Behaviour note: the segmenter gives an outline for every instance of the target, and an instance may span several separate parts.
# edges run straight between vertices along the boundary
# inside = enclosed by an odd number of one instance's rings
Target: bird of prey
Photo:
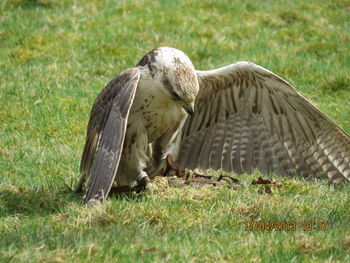
[[[256,168],[265,174],[297,175],[309,178],[327,178],[333,182],[350,181],[350,136],[341,128],[321,112],[284,80],[270,71],[253,63],[241,62],[210,71],[196,71],[188,57],[182,52],[174,48],[160,47],[146,54],[136,66],[123,72],[109,83],[97,98],[93,106],[87,131],[87,137],[81,164],[81,178],[77,186],[79,192],[85,185],[86,190],[85,201],[104,200],[113,184],[117,186],[127,185],[132,188],[145,186],[149,180],[145,168],[154,175],[164,167],[166,154],[171,153],[174,161],[180,169],[209,168],[238,173],[252,173]]]
[[[117,186],[128,186],[132,188],[145,186],[149,180],[149,175],[144,171],[150,164],[154,175],[166,162],[162,158],[165,151],[170,147],[185,121],[187,113],[193,115],[195,99],[199,90],[198,80],[195,69],[190,60],[182,51],[171,48],[164,47],[153,50],[145,55],[136,66],[124,71],[107,85],[98,96],[93,105],[87,130],[87,137],[80,168],[82,174],[75,191],[80,191],[86,185],[85,203],[101,201],[106,198],[113,184]]]

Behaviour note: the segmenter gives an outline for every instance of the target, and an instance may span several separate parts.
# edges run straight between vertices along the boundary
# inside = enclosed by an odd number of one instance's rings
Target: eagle
[[[206,71],[197,71],[187,55],[178,49],[167,47],[160,47],[149,52],[133,67],[124,71],[108,83],[93,104],[87,129],[86,141],[80,165],[81,176],[76,188],[77,192],[85,190],[84,200],[88,204],[105,200],[112,186],[144,189],[150,180],[166,168],[166,157],[169,153],[180,169],[208,169],[221,170],[238,174],[251,173],[257,170],[267,175],[274,173],[283,176],[301,176],[307,178],[325,178],[333,182],[350,181],[350,136],[312,104],[287,82],[267,69],[249,62],[240,62],[217,69]]]

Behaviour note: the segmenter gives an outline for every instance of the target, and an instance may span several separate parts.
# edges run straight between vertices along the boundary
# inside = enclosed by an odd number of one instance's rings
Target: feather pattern
[[[197,71],[200,86],[200,90],[196,100],[196,112],[186,120],[183,130],[177,161],[180,168],[221,169],[238,173],[252,173],[256,168],[265,174],[276,173],[282,175],[300,175],[305,177],[328,178],[335,182],[345,179],[350,181],[350,136],[326,116],[322,113],[285,81],[273,73],[257,65],[246,62],[240,62],[219,69],[208,71]]]
[[[140,72],[138,68],[132,68],[123,72],[110,82],[100,94],[95,101],[91,113],[87,133],[87,138],[81,162],[80,168],[82,175],[75,191],[81,191],[85,182],[87,185],[87,189],[85,197],[85,202],[92,199],[103,200],[107,197],[115,177],[122,151],[126,129],[128,116],[136,91],[140,76]]]

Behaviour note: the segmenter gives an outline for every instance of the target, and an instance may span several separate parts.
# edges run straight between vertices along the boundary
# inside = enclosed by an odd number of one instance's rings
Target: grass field
[[[85,138],[86,127],[91,106],[98,93],[108,81],[121,71],[136,64],[145,53],[158,46],[171,46],[183,50],[192,60],[197,69],[209,69],[244,60],[254,62],[273,71],[288,81],[344,129],[350,133],[350,4],[349,0],[337,1],[314,0],[274,1],[270,0],[224,1],[206,0],[202,1],[90,0],[2,0],[0,4],[0,262],[278,262],[350,262],[350,185],[329,186],[327,182],[306,181],[296,178],[284,178],[282,187],[273,189],[271,194],[265,193],[262,186],[250,185],[251,180],[260,174],[240,177],[249,185],[236,190],[225,188],[170,188],[163,178],[158,179],[149,191],[140,196],[134,195],[108,199],[102,206],[88,209],[82,206],[82,196],[69,193],[67,185],[71,188],[79,178],[78,168]],[[251,221],[297,221],[297,231],[245,231],[245,223]],[[328,222],[326,231],[303,231],[302,221]]]

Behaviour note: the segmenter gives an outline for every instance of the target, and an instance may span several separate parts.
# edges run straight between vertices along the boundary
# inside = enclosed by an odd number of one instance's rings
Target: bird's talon
[[[133,189],[138,193],[146,189],[147,186],[150,181],[150,179],[147,173],[143,171],[141,172],[140,172],[136,179],[137,184],[136,185]]]

